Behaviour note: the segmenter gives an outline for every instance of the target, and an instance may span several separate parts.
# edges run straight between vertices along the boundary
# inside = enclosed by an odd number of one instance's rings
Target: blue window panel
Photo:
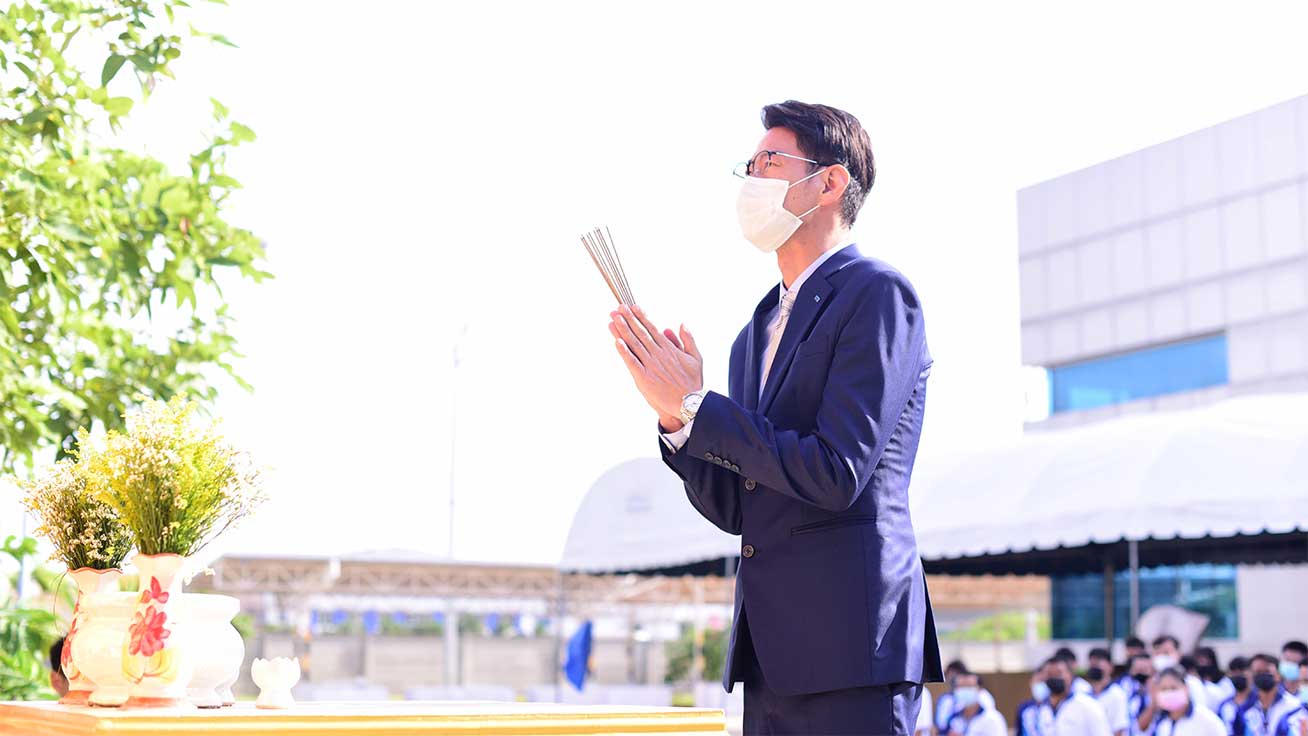
[[[1227,342],[1225,334],[1217,336],[1179,343],[1052,368],[1049,373],[1052,412],[1083,410],[1140,399],[1225,384],[1229,381]]]
[[[1140,570],[1140,613],[1155,605],[1172,604],[1208,615],[1211,619],[1204,636],[1215,638],[1239,638],[1235,567],[1230,565],[1184,565],[1186,566],[1149,568]],[[1051,580],[1052,637],[1056,639],[1104,639],[1104,584],[1102,574],[1054,576]],[[1129,571],[1116,573],[1114,581],[1114,631],[1117,639],[1129,633],[1130,601]]]

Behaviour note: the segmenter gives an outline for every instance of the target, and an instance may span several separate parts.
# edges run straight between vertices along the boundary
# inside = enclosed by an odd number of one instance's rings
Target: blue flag
[[[592,622],[588,620],[582,623],[581,627],[576,631],[569,641],[567,651],[567,658],[563,668],[567,678],[578,691],[582,691],[589,668],[589,663],[592,647]]]

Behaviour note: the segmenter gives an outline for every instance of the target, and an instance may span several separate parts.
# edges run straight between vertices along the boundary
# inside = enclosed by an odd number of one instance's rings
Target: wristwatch
[[[702,402],[705,392],[702,390],[687,394],[683,399],[680,411],[680,417],[684,424],[688,424],[693,421]]]

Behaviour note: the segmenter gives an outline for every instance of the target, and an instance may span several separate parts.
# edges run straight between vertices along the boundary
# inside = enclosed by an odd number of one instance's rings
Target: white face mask
[[[1164,670],[1177,666],[1178,662],[1179,661],[1169,655],[1161,654],[1153,655],[1153,663],[1156,671],[1161,672]]]
[[[820,170],[800,179],[792,184],[783,179],[748,176],[744,178],[738,194],[737,213],[743,236],[765,254],[774,252],[788,240],[803,222],[802,218],[816,210],[818,205],[797,216],[785,209],[784,200],[788,189],[822,173]]]

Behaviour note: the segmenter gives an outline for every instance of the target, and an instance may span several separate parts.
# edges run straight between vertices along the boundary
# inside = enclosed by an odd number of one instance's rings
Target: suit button
[[[714,457],[713,461],[716,465],[720,466],[724,465],[724,461],[719,457]]]
[[[729,469],[733,471],[734,472],[739,472],[739,467],[736,465],[732,464]]]
[[[704,457],[705,461],[712,461],[714,458],[713,454],[710,452],[705,452]]]
[[[745,482],[744,487],[746,491],[753,491],[756,489],[757,485],[756,481],[752,479],[747,479]]]
[[[751,545],[745,544],[742,550],[743,557],[748,558],[752,558],[755,553],[755,548]]]

